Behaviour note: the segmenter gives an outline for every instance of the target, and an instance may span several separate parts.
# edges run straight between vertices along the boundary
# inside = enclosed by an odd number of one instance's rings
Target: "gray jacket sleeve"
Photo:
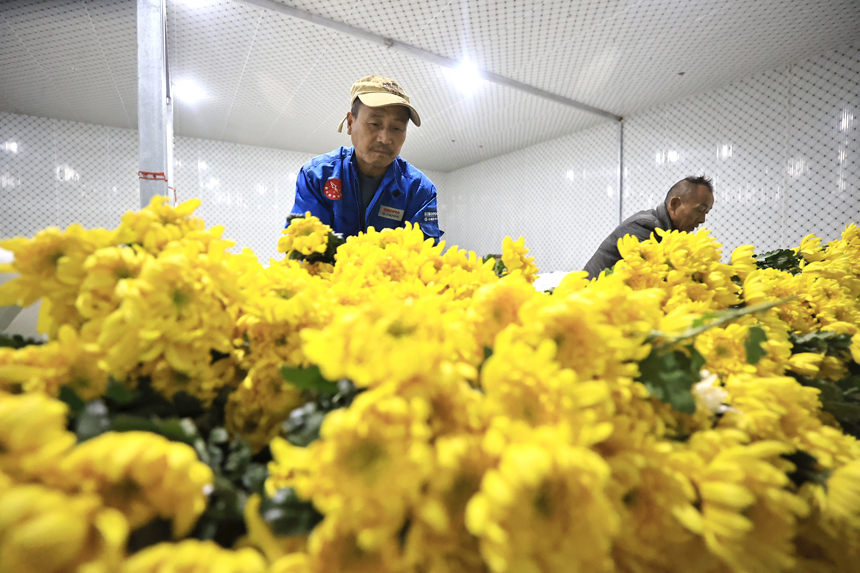
[[[588,274],[589,279],[597,277],[602,271],[615,265],[621,258],[617,245],[618,239],[626,235],[636,236],[641,241],[648,239],[655,228],[649,226],[647,221],[625,221],[602,242],[598,249],[585,266],[584,269]]]

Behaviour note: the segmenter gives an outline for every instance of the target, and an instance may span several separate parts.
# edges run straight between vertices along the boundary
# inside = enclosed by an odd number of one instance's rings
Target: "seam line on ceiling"
[[[237,1],[280,13],[353,36],[360,38],[372,43],[395,49],[413,56],[447,68],[458,68],[460,62],[393,39],[384,37],[356,27],[281,4],[272,0],[237,0]],[[480,69],[478,74],[485,80],[514,89],[590,113],[598,115],[617,121],[621,121],[622,117],[612,113],[507,77]]]
[[[33,54],[18,34],[14,27],[9,23],[7,19],[0,14],[0,18],[2,18],[4,23],[7,25],[21,45],[36,64],[39,69],[65,105],[68,110],[75,116],[75,121],[81,121],[79,117],[72,107],[69,104],[64,95],[44,69],[38,59]]]
[[[129,129],[134,129],[128,111],[117,84],[111,67],[99,38],[93,22],[86,5],[86,0],[81,0],[96,41],[102,54],[105,64],[108,68],[109,74],[115,90],[120,101],[128,122]]]
[[[242,79],[247,68],[247,65],[254,47],[257,35],[258,35],[260,25],[265,14],[264,10],[260,14],[256,23],[254,35],[248,49],[244,63],[232,97],[230,107],[225,115],[225,122],[219,137],[222,140],[230,119],[237,95],[242,83]]]

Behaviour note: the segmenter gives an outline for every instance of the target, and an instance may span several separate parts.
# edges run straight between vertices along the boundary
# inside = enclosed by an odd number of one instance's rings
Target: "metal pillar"
[[[172,124],[172,105],[169,99],[169,82],[166,47],[166,11],[165,0],[137,0],[138,78],[138,113],[140,200],[141,207],[146,207],[155,195],[169,195],[168,187],[172,169]]]
[[[623,148],[624,120],[620,119],[618,122],[618,162],[619,166],[618,181],[618,189],[619,193],[618,204],[618,212],[619,226],[623,221],[623,203],[624,181],[624,153]]]

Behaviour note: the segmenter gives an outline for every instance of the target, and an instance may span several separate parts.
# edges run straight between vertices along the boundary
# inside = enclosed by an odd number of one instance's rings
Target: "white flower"
[[[713,414],[721,413],[730,409],[722,403],[727,399],[728,394],[723,388],[718,385],[719,381],[716,374],[712,374],[707,370],[702,370],[699,375],[704,378],[693,386],[692,391],[697,400],[700,405],[706,408]]]

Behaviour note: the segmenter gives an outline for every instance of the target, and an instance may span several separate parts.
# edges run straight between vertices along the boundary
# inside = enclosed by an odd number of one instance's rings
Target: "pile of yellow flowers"
[[[501,263],[426,238],[416,225],[339,240],[311,215],[293,219],[278,243],[284,258],[262,266],[252,252],[230,253],[233,243],[192,215],[198,200],[171,207],[157,197],[147,209],[126,214],[115,231],[68,228],[0,242],[16,258],[5,270],[20,275],[0,288],[0,304],[42,304],[41,325],[50,336],[47,344],[0,350],[0,571],[89,572],[451,573],[860,571],[860,447],[854,430],[860,407],[860,230],[855,224],[826,246],[809,236],[792,253],[796,271],[762,268],[749,245],[735,250],[728,265],[708,233],[663,232],[644,243],[627,236],[618,243],[624,259],[593,281],[571,272],[551,294],[532,287],[538,271],[522,240],[505,239]],[[195,414],[182,414],[186,401],[195,400]]]

